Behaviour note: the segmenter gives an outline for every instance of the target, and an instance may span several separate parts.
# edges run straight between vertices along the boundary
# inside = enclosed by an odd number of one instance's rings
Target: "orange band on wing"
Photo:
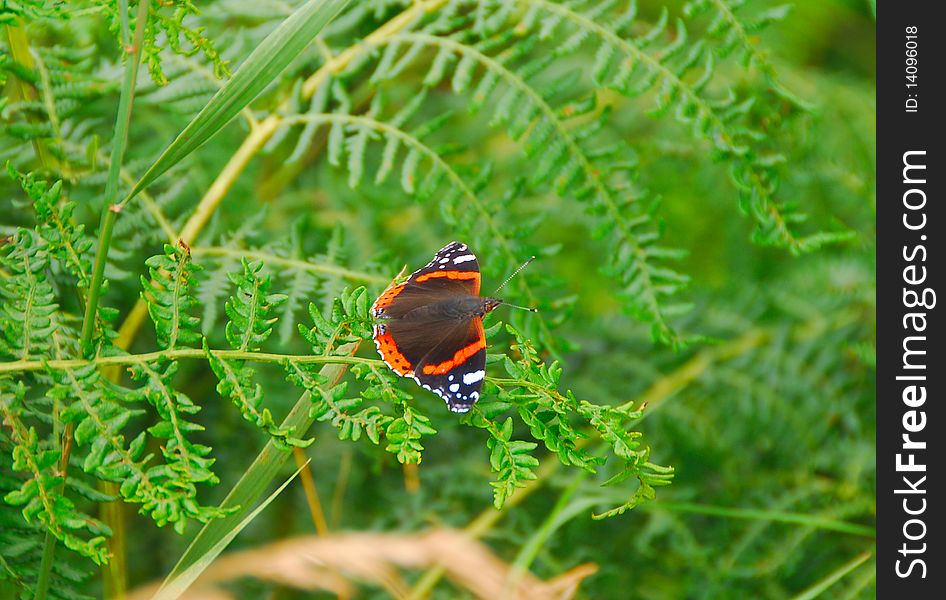
[[[480,288],[480,271],[461,271],[453,270],[445,271],[435,271],[421,275],[416,278],[415,282],[420,283],[433,278],[445,278],[455,280],[473,280],[473,285],[472,295],[478,295]]]
[[[466,280],[470,279],[479,280],[481,274],[477,271],[454,271],[435,271],[418,276],[415,281],[418,282],[422,282],[432,278],[445,278],[459,280]]]
[[[374,338],[378,349],[383,359],[388,366],[397,373],[402,376],[406,376],[413,373],[413,369],[411,363],[399,350],[391,334],[387,333],[378,335],[377,332]]]
[[[485,337],[481,336],[478,340],[462,348],[455,353],[453,358],[436,365],[425,365],[423,368],[423,373],[437,375],[443,374],[455,367],[461,364],[480,350],[486,347]]]
[[[378,310],[387,307],[404,288],[406,284],[401,284],[397,285],[392,285],[383,292],[374,303],[372,307],[373,310]]]

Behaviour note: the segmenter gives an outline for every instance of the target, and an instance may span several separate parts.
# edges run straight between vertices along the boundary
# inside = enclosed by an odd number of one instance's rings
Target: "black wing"
[[[485,374],[486,354],[485,332],[480,318],[476,318],[455,328],[434,348],[415,365],[413,376],[421,386],[438,394],[446,401],[450,410],[456,412],[467,412],[478,399]]]

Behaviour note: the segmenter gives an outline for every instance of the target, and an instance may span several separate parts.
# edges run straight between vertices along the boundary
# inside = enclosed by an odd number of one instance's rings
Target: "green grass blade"
[[[800,513],[793,513],[784,511],[734,508],[683,502],[666,502],[662,501],[649,506],[650,508],[710,515],[731,518],[768,521],[797,524],[854,535],[872,538],[876,536],[876,530],[872,527],[855,523],[851,523],[825,517]]]
[[[204,526],[183,554],[168,577],[176,577],[205,554],[221,540],[243,519],[274,478],[291,453],[278,448],[269,441],[244,474],[228,493],[221,506],[225,508],[236,508],[234,512],[220,519],[213,520]],[[304,392],[280,426],[287,427],[294,427],[294,431],[301,436],[309,429],[313,421],[309,414],[311,404],[309,392]],[[340,380],[348,365],[328,364],[319,371],[333,382]],[[358,345],[351,344],[338,347],[339,353],[353,353]]]
[[[145,188],[157,178],[220,131],[243,109],[259,95],[283,70],[351,0],[311,0],[299,8],[276,28],[250,55],[241,65],[230,80],[213,96],[209,102],[168,147],[137,183],[129,195],[129,199]]]
[[[309,460],[300,467],[277,489],[264,501],[202,555],[193,564],[178,575],[168,578],[151,600],[175,600],[183,594],[187,589],[245,527],[269,505],[295,478],[302,470],[308,466]]]
[[[840,580],[871,558],[871,552],[864,552],[853,559],[821,580],[811,587],[794,597],[793,600],[812,600],[818,597]]]

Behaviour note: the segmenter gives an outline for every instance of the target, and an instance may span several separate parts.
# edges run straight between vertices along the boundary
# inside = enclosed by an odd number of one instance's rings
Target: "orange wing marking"
[[[402,291],[406,284],[393,285],[386,289],[378,298],[372,306],[372,310],[376,312],[390,305],[396,296]]]
[[[397,373],[402,376],[406,376],[413,373],[413,368],[410,362],[399,350],[391,334],[387,333],[379,334],[377,330],[374,339],[378,350],[386,364]]]
[[[446,278],[456,280],[474,280],[474,295],[478,295],[480,287],[480,272],[476,271],[459,271],[453,270],[435,271],[418,276],[415,281],[418,283],[435,278]]]
[[[455,367],[461,364],[480,350],[486,347],[485,337],[481,336],[478,340],[462,348],[455,353],[453,358],[436,365],[425,365],[422,373],[432,375],[440,375],[446,373]]]

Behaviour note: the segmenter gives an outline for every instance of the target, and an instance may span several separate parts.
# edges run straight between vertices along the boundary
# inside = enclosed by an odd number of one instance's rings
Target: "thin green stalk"
[[[14,61],[30,71],[34,70],[35,64],[31,53],[25,28],[19,19],[15,19],[14,24],[5,26],[10,50],[10,55]],[[53,170],[54,160],[40,137],[34,137],[31,142],[38,161],[42,169]],[[28,84],[17,77],[13,77],[11,83],[12,96],[14,99],[33,100],[33,90]],[[34,121],[36,117],[29,117],[29,121]]]
[[[207,359],[204,349],[186,348],[171,349],[138,354],[102,356],[90,359],[40,360],[23,360],[0,363],[0,373],[38,371],[46,369],[75,369],[92,364],[99,366],[121,366],[154,362],[163,357],[171,360],[186,359]],[[226,360],[277,363],[288,361],[311,364],[343,364],[348,365],[361,364],[377,366],[383,365],[381,360],[349,356],[328,356],[307,354],[295,355],[233,350],[209,350],[215,357]],[[522,382],[514,381],[517,385]]]
[[[339,276],[351,280],[386,284],[390,281],[391,277],[351,270],[334,264],[310,262],[310,261],[279,256],[263,251],[257,250],[210,246],[191,246],[191,254],[195,257],[200,256],[246,258],[254,260],[261,260],[269,265],[283,266],[289,268]]]
[[[538,554],[552,535],[563,525],[579,514],[585,513],[594,505],[595,499],[587,499],[573,502],[572,498],[587,475],[587,471],[579,471],[573,478],[571,482],[562,492],[556,503],[543,522],[520,549],[513,563],[504,588],[503,598],[509,598],[518,597],[518,588],[523,576],[528,570]]]
[[[34,600],[45,600],[47,596],[51,579],[51,572],[57,540],[50,530],[47,530],[45,537],[41,562],[40,567],[40,574],[38,578],[34,595]]]
[[[128,33],[128,0],[119,0],[119,7],[123,36],[122,42],[128,55],[128,63],[125,70],[121,89],[111,156],[105,191],[105,209],[103,213],[92,280],[81,332],[80,347],[82,354],[87,357],[93,354],[92,339],[99,301],[101,296],[105,266],[115,222],[120,210],[115,204],[124,153],[126,149],[133,101],[144,36],[150,4],[150,0],[142,0],[138,7],[134,40],[129,46]]]
[[[794,597],[793,600],[812,600],[818,597],[836,583],[871,558],[871,552],[864,552],[845,564],[811,587]]]
[[[819,516],[781,511],[737,508],[682,502],[658,502],[645,507],[652,509],[663,509],[678,512],[685,512],[741,519],[770,521],[806,525],[816,528],[872,538],[876,536],[876,530],[871,527]]]
[[[127,0],[119,0],[119,8],[123,45],[128,57],[120,94],[113,149],[105,192],[105,205],[92,280],[90,286],[80,341],[80,352],[87,357],[92,355],[92,335],[104,278],[104,270],[116,218],[118,213],[112,209],[117,193],[122,161],[127,142],[132,103],[140,60],[142,43],[151,0],[142,0],[138,8],[134,43],[129,45],[129,20]],[[36,600],[45,600],[52,574],[56,542],[55,536],[47,535],[44,545],[43,557],[37,582]],[[74,424],[70,423],[64,429],[60,469],[63,474],[62,493],[65,493],[65,481],[72,441]],[[111,589],[118,589],[121,594],[124,590],[124,573],[113,573],[107,569],[106,578]]]

